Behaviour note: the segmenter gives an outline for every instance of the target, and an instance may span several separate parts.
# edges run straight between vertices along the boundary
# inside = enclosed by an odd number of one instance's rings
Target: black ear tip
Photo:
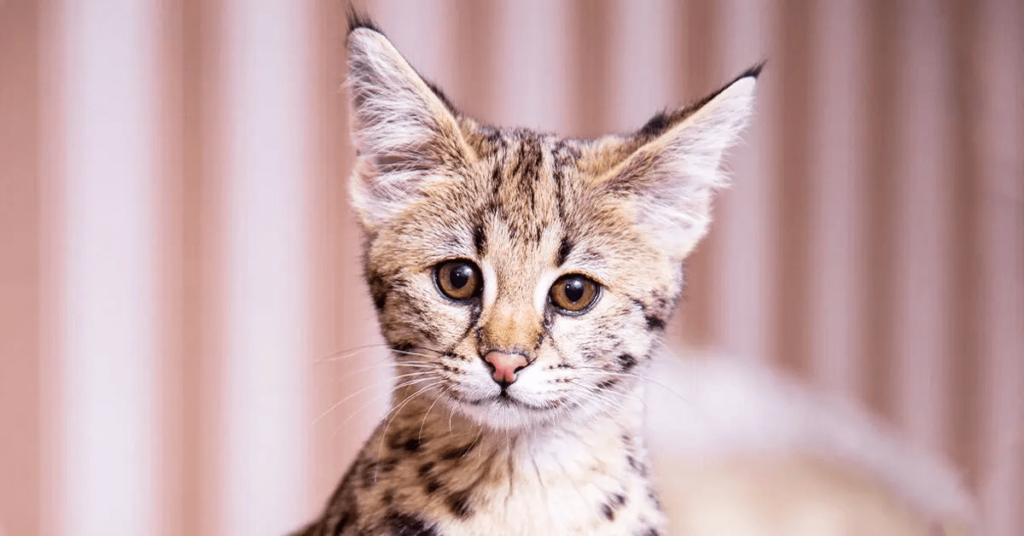
[[[768,60],[763,60],[758,63],[754,65],[749,68],[736,78],[736,82],[737,81],[744,78],[751,77],[757,79],[761,73],[762,70],[766,64]]]
[[[348,25],[348,34],[350,34],[354,31],[361,28],[368,29],[383,35],[383,32],[377,24],[367,15],[358,11],[355,6],[350,3],[348,7],[347,17]]]

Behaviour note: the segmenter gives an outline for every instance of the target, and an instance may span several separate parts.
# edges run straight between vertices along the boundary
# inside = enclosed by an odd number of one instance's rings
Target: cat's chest
[[[626,471],[610,471],[584,470],[577,474],[554,471],[537,470],[530,465],[518,464],[507,483],[497,482],[491,487],[479,490],[473,499],[474,503],[465,515],[441,515],[438,523],[439,533],[453,536],[461,535],[505,534],[510,535],[601,535],[644,534],[661,527],[661,514],[645,480]]]
[[[491,535],[657,534],[664,521],[645,475],[645,469],[632,452],[599,442],[589,450],[557,445],[511,445],[504,449],[478,445],[456,457],[450,455],[458,450],[450,450],[433,457],[429,451],[412,452],[389,469],[386,476],[377,476],[376,492],[365,498],[364,506],[385,516],[389,532],[394,534],[415,533],[409,526],[429,526],[436,536]]]

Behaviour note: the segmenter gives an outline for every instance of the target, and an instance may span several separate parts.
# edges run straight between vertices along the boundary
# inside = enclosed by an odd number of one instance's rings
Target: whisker
[[[339,382],[343,380],[356,374],[362,373],[378,369],[388,357],[386,357],[379,360],[371,365],[354,370],[349,371],[346,373],[333,379],[334,381]]]
[[[381,456],[388,429],[393,420],[398,417],[402,409],[418,395],[438,385],[444,384],[442,379],[430,384],[429,384],[408,397],[385,416],[386,422],[381,437],[378,449],[377,459],[379,460]],[[379,481],[379,465],[378,464],[375,471],[374,482]],[[388,420],[387,417],[393,412],[394,414]]]
[[[574,367],[574,369],[584,374],[601,375],[609,375],[623,377],[637,378],[658,386],[666,390],[678,398],[685,403],[690,404],[693,402],[687,399],[670,387],[664,384],[659,381],[647,376],[632,372],[613,371],[597,367]]]
[[[311,425],[314,425],[335,409],[352,398],[372,388],[379,386],[379,383],[372,383],[346,396],[334,404],[311,422]],[[428,372],[419,371],[421,372],[410,373],[406,375],[401,375],[396,378],[398,378],[416,375],[423,375],[425,376],[431,374]],[[396,385],[396,389],[400,387]]]
[[[422,435],[426,420],[434,406],[435,406],[441,397],[445,395],[453,386],[447,386],[437,395],[425,413],[419,430],[418,436],[418,440],[422,442]]]
[[[364,345],[341,351],[314,360],[315,364],[331,361],[339,361],[353,357],[361,352],[378,348],[388,348],[389,351],[405,355],[410,355],[429,358],[436,358],[437,356],[446,353],[420,345],[416,347],[423,348],[431,352],[435,352],[435,355],[431,355],[413,352],[392,348],[390,344],[386,343],[374,343]]]
[[[335,429],[332,433],[333,438],[343,427],[349,421],[363,409],[379,400],[379,396],[391,396],[399,389],[427,381],[429,378],[419,378],[414,380],[409,380],[396,385],[386,392],[382,393],[376,397],[365,403],[347,416]]]
[[[614,407],[625,413],[626,408],[605,395],[595,390],[587,388],[585,388],[573,393],[578,396],[585,397],[593,403],[609,405]]]
[[[321,358],[315,359],[313,364],[318,364],[329,361],[340,361],[352,357],[358,353],[372,349],[389,346],[385,343],[377,343],[373,344],[369,344],[333,353]]]
[[[401,350],[392,349],[393,352],[400,355],[405,355],[417,357],[433,358],[434,359],[438,358],[440,354],[431,355],[417,352],[413,352]]]
[[[586,383],[581,382],[575,379],[567,379],[566,381],[575,385],[581,389],[591,393],[607,396],[607,394],[597,389],[596,387]],[[646,404],[645,400],[641,396],[629,391],[616,391],[615,394],[632,398],[644,404]]]

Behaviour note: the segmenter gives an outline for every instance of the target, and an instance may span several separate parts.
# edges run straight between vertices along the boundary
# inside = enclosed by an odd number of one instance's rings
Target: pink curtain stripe
[[[41,319],[41,204],[42,186],[39,179],[40,82],[37,70],[40,57],[40,5],[27,0],[0,4],[0,96],[0,219],[0,483],[0,534],[37,534],[40,530],[41,469],[42,465],[41,380],[42,364],[38,358],[42,345],[39,339]]]
[[[980,153],[980,234],[982,238],[982,323],[984,336],[978,361],[982,371],[981,435],[979,439],[981,455],[979,495],[989,534],[1008,536],[1024,532],[1024,359],[1020,356],[1024,345],[1024,212],[1024,157],[1020,150],[1024,143],[1024,101],[1020,95],[1024,83],[1024,50],[1019,46],[1023,39],[1024,8],[1018,3],[987,0],[979,13],[980,27],[985,29],[974,52],[980,75],[978,101],[980,133],[977,143]]]
[[[926,1],[908,2],[897,53],[904,66],[898,91],[899,156],[894,183],[890,191],[900,208],[897,214],[896,305],[896,355],[900,357],[895,372],[897,421],[912,438],[939,452],[945,452],[946,425],[942,412],[949,404],[945,398],[950,354],[943,333],[948,325],[947,317],[951,296],[949,266],[952,253],[944,230],[951,213],[951,155],[949,115],[942,111],[951,104],[948,65],[949,42],[943,20],[945,14],[939,4]]]
[[[307,476],[310,449],[307,363],[311,362],[309,285],[310,267],[309,235],[312,110],[310,106],[312,10],[311,2],[261,2],[257,10],[251,3],[235,0],[222,4],[223,89],[219,119],[222,123],[224,185],[219,237],[225,260],[218,284],[219,299],[224,300],[223,343],[219,394],[222,399],[219,468],[223,496],[219,500],[223,514],[219,535],[280,534],[293,528],[308,502]]]
[[[721,338],[713,343],[732,354],[745,358],[768,360],[769,322],[774,296],[771,284],[773,261],[773,208],[770,203],[775,156],[772,152],[773,124],[779,120],[776,105],[779,88],[778,72],[773,63],[765,73],[758,89],[756,118],[745,134],[743,143],[728,160],[734,187],[720,195],[716,208],[716,233],[722,240],[713,280],[716,312],[714,321]],[[715,31],[721,41],[721,73],[740,73],[754,62],[769,58],[775,49],[772,44],[779,21],[775,3],[749,0],[728,0],[721,3],[718,21],[724,26]]]
[[[62,394],[59,459],[47,461],[60,467],[62,534],[92,535],[157,534],[158,446],[161,431],[157,411],[159,354],[156,340],[157,300],[157,248],[158,114],[159,76],[156,1],[106,5],[71,2],[60,5],[60,106],[63,111],[59,131],[62,160],[54,194],[59,195],[62,278],[61,323],[64,327],[59,377],[53,378]]]
[[[840,0],[818,8],[814,24],[812,72],[816,79],[810,104],[812,121],[811,144],[808,148],[812,180],[810,261],[812,265],[810,287],[810,344],[813,366],[823,385],[848,397],[855,398],[864,379],[859,358],[865,349],[860,340],[858,282],[863,277],[858,271],[862,257],[864,200],[858,180],[864,172],[864,131],[867,125],[861,108],[865,103],[864,87],[867,13],[863,3],[855,0]]]

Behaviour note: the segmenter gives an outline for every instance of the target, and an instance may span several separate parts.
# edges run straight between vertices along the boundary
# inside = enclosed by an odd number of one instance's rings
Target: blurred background
[[[357,262],[360,238],[347,206],[345,187],[351,156],[343,88],[345,3],[338,0],[91,0],[0,0],[0,535],[279,534],[317,511],[387,405],[388,369]],[[634,129],[661,108],[682,105],[713,90],[755,62],[769,60],[761,79],[756,121],[729,161],[735,187],[721,196],[712,233],[688,264],[689,286],[670,336],[681,352],[721,351],[764,363],[863,404],[910,439],[948,457],[976,495],[991,536],[1024,535],[1024,1],[876,0],[569,1],[379,0],[361,2],[414,65],[442,86],[459,107],[484,121],[583,136]]]

